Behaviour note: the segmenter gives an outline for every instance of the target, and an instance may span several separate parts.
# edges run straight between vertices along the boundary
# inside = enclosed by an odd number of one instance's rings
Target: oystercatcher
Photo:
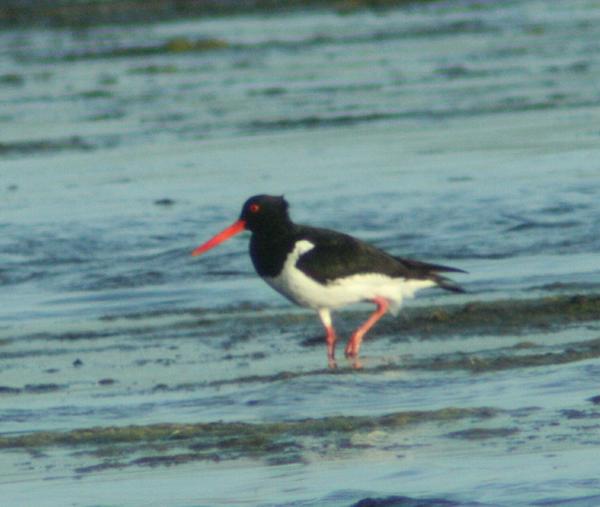
[[[465,273],[460,269],[393,256],[353,237],[336,231],[296,224],[291,221],[288,212],[288,202],[281,196],[257,195],[248,199],[243,206],[238,220],[193,251],[191,255],[200,255],[240,232],[247,230],[251,232],[249,252],[256,271],[271,287],[296,304],[316,310],[325,328],[328,360],[330,366],[335,366],[335,350],[336,336],[331,317],[331,310],[362,301],[375,302],[376,310],[352,335],[345,348],[345,357],[357,359],[363,338],[369,330],[388,310],[395,315],[405,297],[412,297],[417,290],[435,286],[454,292],[465,292],[459,285],[438,273],[443,272]]]

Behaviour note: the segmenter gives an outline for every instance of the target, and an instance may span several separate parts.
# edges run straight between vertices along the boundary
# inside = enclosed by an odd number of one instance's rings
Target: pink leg
[[[362,324],[352,335],[346,347],[345,352],[346,357],[355,358],[358,356],[360,347],[364,336],[371,328],[387,311],[389,307],[389,302],[385,299],[381,297],[377,297],[373,300],[377,306],[377,308],[367,321]]]
[[[326,330],[327,336],[326,334],[327,354],[329,367],[334,368],[336,367],[335,356],[335,352],[336,334],[332,324],[330,312],[328,309],[319,309],[319,315],[321,320]]]

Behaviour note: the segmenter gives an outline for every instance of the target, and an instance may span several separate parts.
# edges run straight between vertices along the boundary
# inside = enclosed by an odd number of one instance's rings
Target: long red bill
[[[246,222],[241,219],[235,222],[231,225],[192,251],[192,256],[200,255],[207,251],[211,249],[235,235],[245,230]]]

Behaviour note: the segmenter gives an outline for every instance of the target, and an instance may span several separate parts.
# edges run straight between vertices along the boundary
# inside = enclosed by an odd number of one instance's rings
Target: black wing
[[[435,273],[441,271],[463,272],[455,268],[394,257],[379,249],[345,234],[334,231],[304,226],[297,226],[296,233],[297,240],[306,239],[316,246],[301,256],[297,262],[297,267],[312,278],[321,283],[357,274],[370,273],[377,273],[399,278],[431,280],[446,289],[459,292],[464,290],[448,279],[440,276]]]

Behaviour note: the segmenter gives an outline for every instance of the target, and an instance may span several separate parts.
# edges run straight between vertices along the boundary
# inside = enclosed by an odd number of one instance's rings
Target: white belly
[[[385,275],[374,273],[354,275],[323,284],[318,282],[306,275],[296,267],[296,263],[301,255],[315,246],[308,241],[304,240],[297,243],[296,247],[288,256],[284,264],[281,274],[276,277],[265,277],[264,280],[277,291],[298,305],[318,310],[323,308],[332,309],[363,301],[369,301],[381,296],[390,302],[390,310],[394,315],[398,311],[404,298],[413,296],[417,290],[435,285],[432,280],[407,280],[403,278],[393,278]]]

